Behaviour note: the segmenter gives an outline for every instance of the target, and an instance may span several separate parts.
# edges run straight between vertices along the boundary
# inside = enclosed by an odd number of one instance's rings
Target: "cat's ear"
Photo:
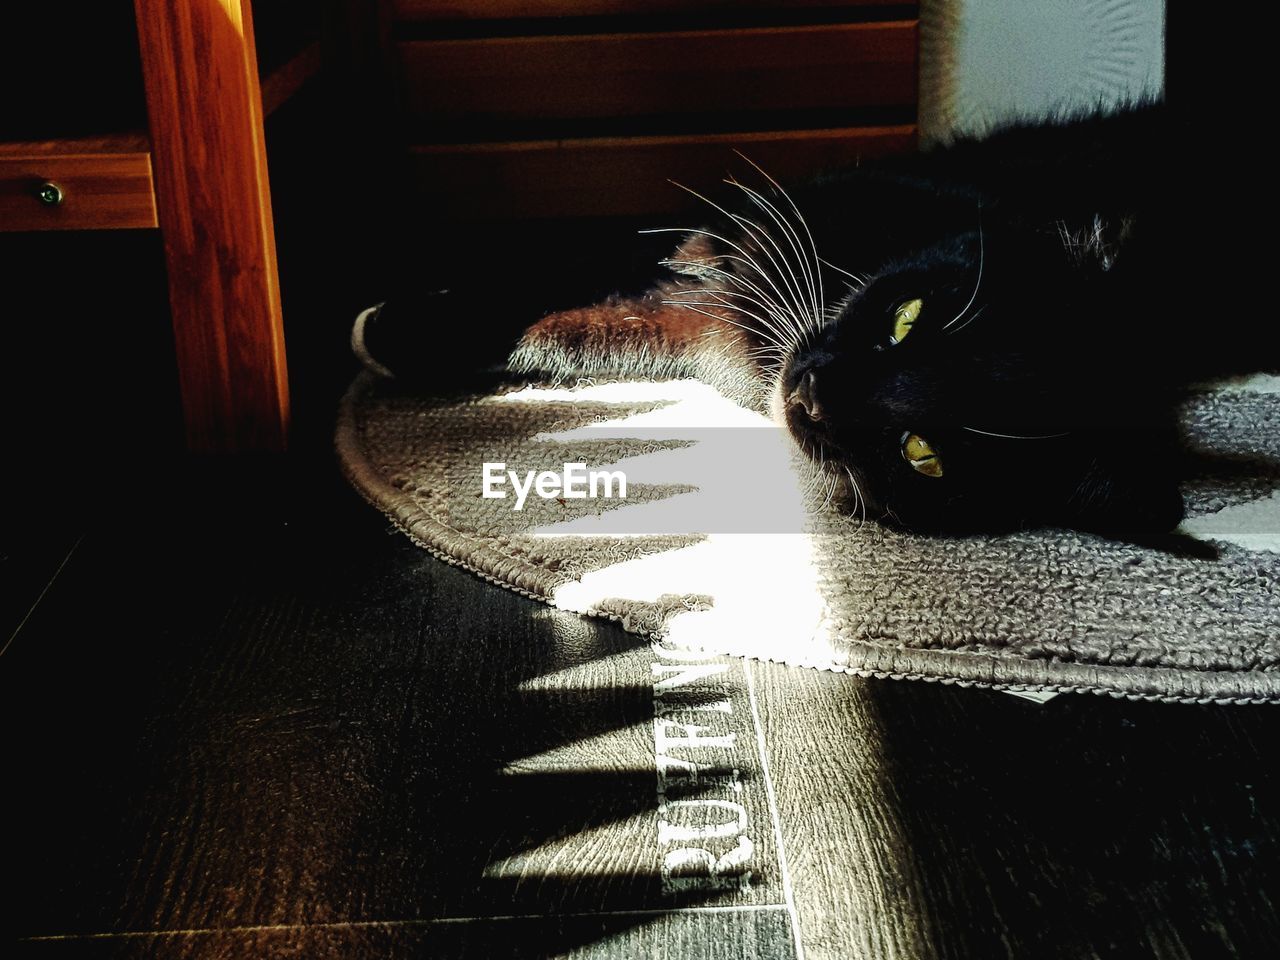
[[[712,239],[704,234],[690,234],[684,238],[676,249],[674,256],[680,259],[695,260],[710,260],[718,256]]]
[[[708,268],[715,267],[719,256],[714,243],[710,238],[702,234],[691,234],[680,243],[667,262],[670,269],[678,274],[704,279],[712,276]]]
[[[1172,467],[1165,459],[1124,457],[1113,455],[1096,458],[1089,464],[1083,477],[1068,501],[1068,523],[1072,526],[1109,535],[1142,535],[1167,533],[1173,530],[1184,516],[1184,505]]]

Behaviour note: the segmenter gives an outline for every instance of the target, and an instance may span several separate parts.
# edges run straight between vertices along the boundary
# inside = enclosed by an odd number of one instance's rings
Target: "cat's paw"
[[[353,323],[350,338],[352,352],[366,370],[380,377],[394,379],[395,373],[375,356],[369,344],[370,327],[377,323],[378,316],[385,303],[379,303],[360,312]]]

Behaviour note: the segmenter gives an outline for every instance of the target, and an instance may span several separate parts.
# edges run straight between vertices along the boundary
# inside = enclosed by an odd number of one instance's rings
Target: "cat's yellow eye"
[[[941,477],[943,473],[942,463],[936,451],[930,443],[918,435],[909,433],[903,436],[901,450],[904,458],[914,470],[926,476],[933,477]]]
[[[923,304],[923,299],[917,298],[904,302],[894,310],[894,323],[891,342],[895,344],[902,342],[910,332],[920,314]]]

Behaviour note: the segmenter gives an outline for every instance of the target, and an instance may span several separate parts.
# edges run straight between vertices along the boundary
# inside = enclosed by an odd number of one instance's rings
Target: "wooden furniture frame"
[[[111,137],[0,145],[0,230],[159,228],[163,239],[175,346],[188,448],[200,453],[281,451],[286,446],[289,426],[289,392],[264,131],[264,116],[319,68],[319,47],[313,44],[260,84],[250,0],[134,0],[149,130]]]
[[[287,437],[289,404],[282,318],[265,148],[264,120],[249,0],[134,0],[152,141],[158,216],[164,240],[179,375],[189,446],[199,451],[283,449]]]
[[[698,203],[667,181],[713,186],[733,167],[736,148],[780,180],[808,177],[818,170],[916,148],[918,4],[900,0],[388,0],[391,26],[387,58],[400,66],[409,148],[409,179],[430,202],[432,214],[459,221],[655,216],[695,207]]]
[[[735,147],[783,179],[866,157],[909,150],[916,142],[917,7],[895,0],[321,0],[335,9],[337,43],[350,44],[366,20],[376,21],[381,58],[401,69],[408,145],[406,173],[435,216],[455,219],[647,216],[693,202],[666,181],[702,183],[717,181]],[[250,0],[133,0],[149,129],[117,136],[0,145],[0,229],[159,229],[163,242],[187,447],[201,453],[282,450],[288,441],[290,401],[263,119],[322,66],[321,42],[315,42],[260,80]]]

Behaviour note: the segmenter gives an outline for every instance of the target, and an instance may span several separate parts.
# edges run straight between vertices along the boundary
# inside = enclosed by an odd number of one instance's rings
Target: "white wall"
[[[1039,116],[1059,110],[1114,103],[1143,94],[1160,93],[1163,85],[1164,0],[921,0],[920,115],[922,142],[946,139],[950,132],[978,133],[997,122],[1020,116]]]

